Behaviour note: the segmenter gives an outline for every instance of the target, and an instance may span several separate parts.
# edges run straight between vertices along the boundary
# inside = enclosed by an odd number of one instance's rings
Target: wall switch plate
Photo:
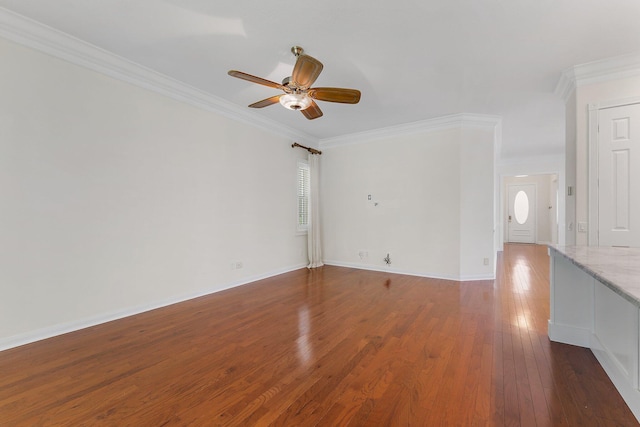
[[[485,258],[483,259],[483,263],[486,267],[486,265],[489,265],[489,258]]]

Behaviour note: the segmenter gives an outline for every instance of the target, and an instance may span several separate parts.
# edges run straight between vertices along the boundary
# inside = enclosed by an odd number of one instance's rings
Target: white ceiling
[[[277,90],[228,77],[227,70],[235,69],[279,82],[289,75],[295,60],[289,49],[296,44],[324,63],[324,70],[314,86],[334,86],[361,89],[363,98],[357,106],[318,102],[325,116],[310,122],[300,114],[275,105],[253,112],[319,139],[323,139],[459,113],[489,114],[502,116],[502,158],[562,154],[564,142],[564,104],[554,92],[562,71],[571,66],[640,51],[640,0],[321,0],[252,0],[0,0],[0,6],[45,24],[240,106],[277,94]]]

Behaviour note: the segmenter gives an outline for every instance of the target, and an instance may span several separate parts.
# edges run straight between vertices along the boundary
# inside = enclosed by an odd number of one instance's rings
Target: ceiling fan
[[[261,108],[278,103],[291,110],[300,110],[307,119],[311,120],[321,117],[323,114],[315,100],[349,104],[358,104],[361,94],[359,90],[342,88],[324,87],[312,88],[311,86],[317,79],[323,68],[323,64],[315,58],[305,54],[303,48],[295,46],[290,49],[297,59],[291,76],[284,79],[281,84],[245,73],[235,70],[231,70],[227,73],[231,76],[270,87],[283,90],[285,94],[269,97],[248,106],[252,108]]]

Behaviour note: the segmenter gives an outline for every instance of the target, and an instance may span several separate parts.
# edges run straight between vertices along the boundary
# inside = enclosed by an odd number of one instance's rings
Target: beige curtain
[[[308,253],[309,263],[308,268],[314,268],[323,266],[321,235],[320,204],[319,166],[320,156],[309,153],[308,160],[310,175],[309,217],[308,222]]]

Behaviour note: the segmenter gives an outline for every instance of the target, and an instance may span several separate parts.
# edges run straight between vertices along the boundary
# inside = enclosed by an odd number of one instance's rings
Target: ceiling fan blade
[[[308,55],[300,54],[298,57],[292,73],[292,80],[296,83],[298,87],[305,89],[310,87],[315,81],[317,79],[323,68],[323,64],[316,59]]]
[[[261,108],[275,104],[279,102],[279,99],[281,95],[277,95],[262,100],[249,105],[249,107],[254,108]]]
[[[308,119],[311,120],[321,117],[323,114],[321,110],[317,104],[312,100],[311,105],[307,108],[303,110],[301,110],[302,114]]]
[[[309,96],[314,99],[324,101],[341,103],[352,104],[356,104],[360,101],[361,94],[360,90],[340,88],[320,87],[322,88],[313,88],[308,91]]]
[[[231,70],[227,73],[231,76],[255,83],[278,89],[282,89],[283,88],[281,84],[268,80],[258,77],[242,72],[235,70]]]

